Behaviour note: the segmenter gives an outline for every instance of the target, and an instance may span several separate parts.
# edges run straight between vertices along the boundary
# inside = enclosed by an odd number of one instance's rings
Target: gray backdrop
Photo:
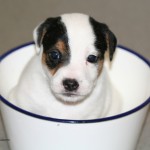
[[[104,22],[108,24],[110,28],[116,35],[118,39],[118,43],[130,48],[136,51],[144,56],[148,59],[150,59],[150,0],[0,0],[0,54],[1,54],[12,48],[21,44],[32,40],[32,32],[35,26],[41,21],[48,17],[53,17],[63,13],[76,12],[84,13],[88,14],[92,16],[101,22]],[[139,142],[137,150],[149,150],[150,146],[150,115],[149,115],[145,124],[143,132]],[[6,142],[0,141],[0,150],[7,150],[7,146]],[[5,137],[0,120],[0,139]]]

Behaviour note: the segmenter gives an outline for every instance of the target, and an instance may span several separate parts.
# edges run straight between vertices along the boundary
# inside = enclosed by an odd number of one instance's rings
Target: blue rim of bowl
[[[125,117],[136,112],[140,110],[144,107],[150,103],[150,97],[143,103],[140,105],[126,112],[113,116],[103,118],[87,120],[74,120],[62,119],[54,118],[43,116],[29,112],[18,107],[12,104],[8,101],[1,95],[0,96],[0,100],[5,104],[11,108],[19,112],[24,114],[38,119],[42,119],[42,120],[55,122],[60,123],[72,123],[76,124],[85,123],[96,123],[100,122],[109,121]],[[138,57],[142,60],[150,67],[150,61],[149,61],[141,55],[134,51],[124,46],[120,45],[116,46],[119,48],[121,48],[121,50],[124,50]],[[34,44],[34,42],[29,42],[14,48],[5,53],[0,57],[0,61],[1,61],[6,57],[12,53],[16,51],[21,49],[21,48],[29,46]]]

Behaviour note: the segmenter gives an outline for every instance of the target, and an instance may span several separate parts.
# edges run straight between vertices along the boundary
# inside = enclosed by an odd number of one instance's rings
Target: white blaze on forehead
[[[62,21],[65,25],[67,30],[68,39],[69,41],[69,45],[71,53],[71,57],[72,56],[77,59],[77,57],[81,56],[86,53],[90,50],[96,49],[94,47],[95,38],[92,27],[89,21],[89,16],[82,14],[74,13],[72,14],[65,14],[61,16],[62,20]],[[71,58],[71,62],[72,60],[74,58]]]

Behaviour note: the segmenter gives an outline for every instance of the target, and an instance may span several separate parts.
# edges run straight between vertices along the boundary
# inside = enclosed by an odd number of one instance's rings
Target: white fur
[[[18,84],[11,93],[9,98],[18,106],[22,108],[37,114],[48,116],[56,118],[67,119],[93,119],[110,115],[116,114],[119,110],[112,105],[114,97],[112,92],[112,88],[107,75],[105,68],[103,68],[101,75],[97,78],[98,74],[97,67],[98,67],[86,61],[87,56],[92,54],[97,55],[97,51],[95,50],[94,43],[95,37],[87,16],[82,14],[66,14],[61,16],[62,20],[66,27],[69,40],[69,45],[71,52],[71,57],[70,62],[67,66],[62,67],[52,76],[49,71],[47,67],[41,63],[42,45],[41,47],[37,47],[37,51],[41,53],[41,54],[33,57],[27,66],[22,75]],[[67,97],[62,94],[65,91],[61,81],[65,78],[73,78],[77,80],[80,85],[76,92],[76,96],[71,97]],[[34,38],[36,42],[37,36],[36,29],[34,32]]]

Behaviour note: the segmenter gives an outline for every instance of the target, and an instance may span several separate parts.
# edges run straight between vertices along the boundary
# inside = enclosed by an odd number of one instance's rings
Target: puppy
[[[11,93],[9,99],[16,105],[24,109],[32,112],[38,114],[55,118],[68,119],[92,119],[109,116],[118,113],[119,109],[117,102],[115,103],[114,99],[113,89],[110,83],[105,67],[103,67],[105,50],[109,50],[110,61],[112,60],[117,41],[115,36],[105,24],[98,22],[93,18],[83,14],[74,13],[72,14],[65,14],[55,18],[49,18],[36,27],[33,34],[37,53],[31,60],[25,68],[18,83]]]

